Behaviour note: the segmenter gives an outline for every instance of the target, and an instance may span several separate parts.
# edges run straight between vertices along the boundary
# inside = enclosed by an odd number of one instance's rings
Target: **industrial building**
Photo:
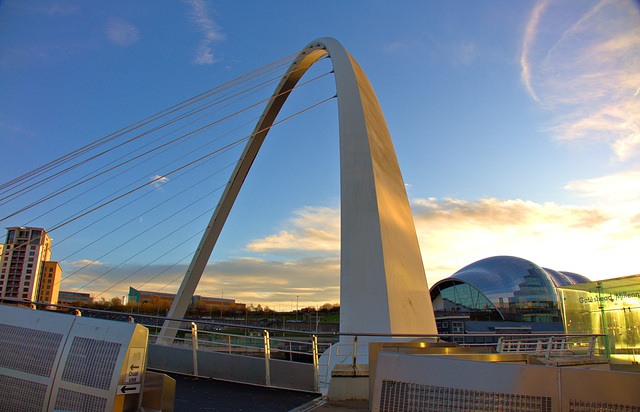
[[[219,312],[225,312],[230,311],[243,312],[247,306],[243,303],[236,303],[234,299],[229,299],[208,297],[197,295],[193,295],[190,306],[191,308],[201,307],[205,310]],[[143,291],[130,287],[126,303],[139,304],[144,304],[157,305],[163,302],[168,304],[172,304],[176,296],[175,294],[149,291]]]

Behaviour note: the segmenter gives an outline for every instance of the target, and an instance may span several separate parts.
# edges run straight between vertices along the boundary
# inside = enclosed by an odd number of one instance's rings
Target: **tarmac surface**
[[[214,411],[218,412],[251,411],[287,412],[309,403],[321,395],[314,393],[302,392],[248,385],[203,378],[196,378],[188,376],[175,374],[167,374],[176,380],[175,407],[176,412],[184,412]]]

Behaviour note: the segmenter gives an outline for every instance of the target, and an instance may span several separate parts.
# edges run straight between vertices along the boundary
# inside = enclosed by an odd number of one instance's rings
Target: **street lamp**
[[[298,306],[299,296],[297,296],[296,299],[296,321],[298,321]]]

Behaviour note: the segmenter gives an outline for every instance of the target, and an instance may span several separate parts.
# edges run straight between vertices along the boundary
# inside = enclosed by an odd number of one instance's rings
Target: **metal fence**
[[[319,392],[327,388],[331,375],[330,365],[339,357],[340,363],[357,364],[368,364],[368,343],[374,341],[404,340],[453,341],[458,338],[471,335],[457,334],[421,335],[350,334],[326,332],[322,333],[296,331],[217,322],[212,320],[172,319],[180,322],[180,327],[175,328],[176,336],[168,341],[160,342],[159,333],[164,322],[168,318],[141,314],[103,311],[59,305],[45,305],[58,311],[63,310],[77,316],[83,315],[141,324],[149,328],[149,344],[179,349],[191,351],[190,367],[174,371],[199,376],[227,379],[222,376],[203,371],[198,357],[207,356],[208,362],[212,359],[209,354],[215,354],[217,360],[221,359],[218,355],[234,357],[224,361],[224,365],[241,361],[241,357],[255,359],[263,359],[263,366],[258,373],[265,375],[259,378],[253,377],[248,379],[250,383],[273,387],[285,387],[289,385],[286,380],[276,379],[279,383],[274,382],[272,375],[272,366],[277,363],[281,376],[283,363],[312,365],[313,385],[305,387],[290,387],[289,389],[307,390]],[[473,334],[475,338],[486,337],[486,343],[459,344],[463,346],[485,346],[493,348],[500,352],[519,352],[547,358],[561,356],[594,356],[604,354],[604,335],[572,335],[568,334],[520,335],[511,334],[503,336],[493,333]],[[245,380],[232,377],[228,380]]]

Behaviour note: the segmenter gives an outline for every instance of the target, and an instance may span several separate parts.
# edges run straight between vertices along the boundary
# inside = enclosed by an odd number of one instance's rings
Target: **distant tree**
[[[326,303],[322,305],[321,306],[319,310],[322,312],[330,312],[334,307],[334,305],[330,303]]]

